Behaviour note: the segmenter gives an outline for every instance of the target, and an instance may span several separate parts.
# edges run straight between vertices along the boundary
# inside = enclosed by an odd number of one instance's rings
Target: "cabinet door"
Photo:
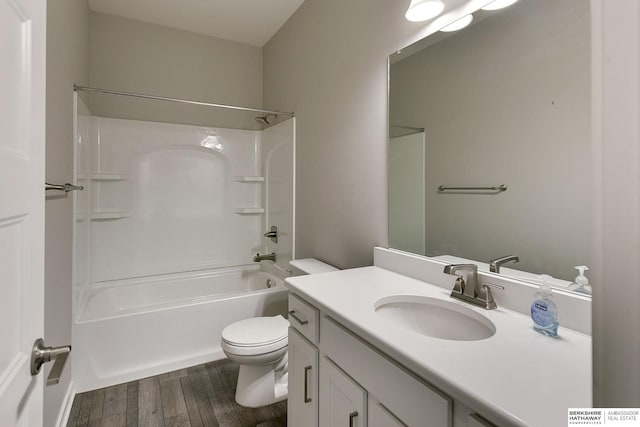
[[[319,422],[321,426],[342,427],[367,427],[366,398],[366,391],[328,359],[323,356],[320,361],[320,371],[321,371],[320,382]]]
[[[371,396],[369,396],[368,405],[368,427],[407,427],[407,425],[399,419],[379,402]]]
[[[308,342],[297,332],[290,327],[288,339],[288,369],[289,373],[288,382],[288,427],[318,427],[318,350]]]

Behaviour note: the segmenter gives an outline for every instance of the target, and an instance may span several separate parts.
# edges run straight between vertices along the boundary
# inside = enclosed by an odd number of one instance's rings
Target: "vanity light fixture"
[[[466,27],[472,22],[473,18],[473,14],[468,14],[446,26],[440,29],[440,31],[445,32],[452,32],[457,31]]]
[[[428,20],[437,16],[444,10],[445,6],[444,2],[441,0],[412,0],[405,15],[406,19],[413,22],[419,22]]]
[[[487,11],[501,9],[509,6],[513,4],[519,0],[495,0],[480,9],[485,10],[489,10]]]

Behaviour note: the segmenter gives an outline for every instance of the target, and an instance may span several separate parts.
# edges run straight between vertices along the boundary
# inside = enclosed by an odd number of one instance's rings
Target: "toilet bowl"
[[[228,325],[222,332],[221,345],[223,351],[229,359],[240,364],[235,396],[236,402],[242,406],[255,408],[272,404],[287,398],[288,392],[288,356],[287,351],[289,322],[281,314],[273,317],[257,317],[241,320]],[[315,259],[304,259],[290,262],[295,275],[312,274],[337,270],[336,268]]]
[[[222,331],[221,348],[228,358],[240,364],[235,397],[237,404],[248,407],[260,407],[281,401],[287,397],[287,382],[288,378],[287,365],[288,322],[283,316],[279,315],[274,317],[255,317],[232,323]]]

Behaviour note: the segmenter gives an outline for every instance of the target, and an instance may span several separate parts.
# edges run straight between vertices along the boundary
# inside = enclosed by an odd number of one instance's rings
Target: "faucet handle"
[[[518,256],[514,255],[507,255],[496,259],[490,260],[489,265],[490,263],[490,272],[492,272],[499,273],[502,265],[508,262],[518,263],[520,260]]]
[[[499,285],[491,283],[485,283],[481,285],[481,286],[484,291],[484,298],[482,298],[486,309],[493,309],[498,308],[490,288],[498,288],[504,290],[504,286]]]
[[[269,238],[272,242],[277,243],[278,243],[278,231],[277,226],[271,226],[269,231],[263,234],[264,237]]]
[[[465,286],[465,282],[462,276],[458,276],[456,279],[452,293],[461,294],[465,293],[464,292]]]
[[[444,273],[451,274],[455,274],[457,270],[477,271],[478,266],[476,265],[478,264],[474,264],[468,263],[470,264],[450,264],[446,265],[444,269]]]

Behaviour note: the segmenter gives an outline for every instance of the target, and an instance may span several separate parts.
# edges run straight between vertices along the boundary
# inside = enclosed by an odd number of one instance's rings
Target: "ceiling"
[[[166,26],[178,29],[262,47],[300,6],[305,0],[141,0],[88,0],[90,10]]]

